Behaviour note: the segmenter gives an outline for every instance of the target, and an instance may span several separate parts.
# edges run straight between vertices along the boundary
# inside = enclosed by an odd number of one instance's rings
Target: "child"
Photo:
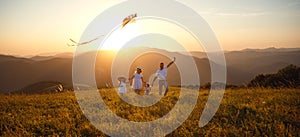
[[[142,73],[142,69],[139,67],[137,67],[137,69],[135,73],[134,72],[133,76],[128,80],[133,81],[132,86],[132,87],[135,92],[136,93],[140,95],[142,93],[140,93],[142,90],[142,84],[145,83],[143,79],[143,75],[140,73]]]
[[[150,84],[146,84],[145,91],[145,95],[150,95],[150,93],[151,89]]]
[[[126,92],[126,85],[125,81],[126,83],[126,78],[122,77],[120,77],[118,78],[119,82],[119,86],[118,90],[119,94],[125,94]]]

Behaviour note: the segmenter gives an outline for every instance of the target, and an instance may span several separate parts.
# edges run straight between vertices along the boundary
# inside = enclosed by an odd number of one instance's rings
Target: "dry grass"
[[[299,89],[236,89],[234,90],[226,90],[221,106],[212,120],[209,124],[202,128],[198,128],[198,122],[208,96],[208,91],[200,91],[198,102],[194,110],[186,121],[176,130],[167,136],[300,136],[300,93]],[[79,107],[74,93],[68,91],[68,93],[33,95],[0,95],[0,136],[57,136],[106,136],[89,123],[89,122],[84,116]],[[145,108],[140,108],[125,103],[115,94],[111,94],[113,89],[105,89],[100,91],[106,103],[113,112],[124,118],[135,121],[147,121],[156,119],[161,117],[169,112],[177,101],[179,94],[179,88],[170,88],[170,94],[153,106]]]

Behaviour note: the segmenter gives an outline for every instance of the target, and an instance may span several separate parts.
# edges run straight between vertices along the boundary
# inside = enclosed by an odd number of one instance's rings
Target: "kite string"
[[[69,46],[76,46],[85,45],[97,40],[102,37],[106,35],[101,35],[91,40],[84,42],[77,42],[72,39],[68,39],[73,43],[74,43],[73,45],[67,44]],[[131,22],[135,22],[135,18],[137,17],[137,13],[133,14],[132,14],[128,16],[125,18],[124,19],[122,24],[122,28],[126,26],[127,24]]]
[[[75,46],[85,45],[97,40],[106,35],[101,35],[91,40],[83,42],[77,42],[72,39],[68,39],[72,42],[75,43],[72,45],[68,44],[66,45],[71,46]],[[75,44],[77,44],[75,45],[74,45]]]

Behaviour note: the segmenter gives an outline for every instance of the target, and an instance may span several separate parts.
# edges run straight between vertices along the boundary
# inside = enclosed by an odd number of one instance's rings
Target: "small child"
[[[143,83],[147,83],[145,82],[144,82],[143,78],[142,71],[141,67],[137,67],[137,69],[135,73],[133,74],[131,78],[129,78],[129,79],[132,84],[132,88],[136,94],[141,95],[142,90],[143,86],[142,87]]]
[[[147,83],[145,89],[145,95],[150,95],[150,93],[151,89],[150,84]]]
[[[118,78],[119,82],[119,86],[118,90],[119,94],[125,94],[126,92],[126,78],[122,77],[121,77]]]

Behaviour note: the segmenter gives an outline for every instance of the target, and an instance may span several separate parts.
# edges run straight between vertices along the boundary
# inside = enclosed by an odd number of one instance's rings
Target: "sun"
[[[119,50],[130,41],[136,37],[140,36],[140,35],[152,33],[155,34],[162,34],[171,38],[177,41],[188,50],[195,51],[202,51],[201,46],[199,46],[199,42],[188,32],[184,29],[177,25],[164,20],[155,19],[139,18],[136,22],[127,24],[126,26],[122,28],[121,24],[111,31],[104,39],[101,46],[100,50],[118,51]],[[163,48],[172,49],[172,45],[171,45],[166,44]],[[155,49],[156,48],[162,48],[160,47],[155,47],[155,45],[137,45],[140,46],[154,46]]]
[[[116,51],[122,48],[123,46],[124,45],[133,38],[139,35],[140,33],[138,26],[136,23],[129,23],[131,24],[127,24],[123,29],[121,26],[119,26],[112,31],[108,35],[105,39],[103,43],[103,45],[100,50],[105,50]]]

